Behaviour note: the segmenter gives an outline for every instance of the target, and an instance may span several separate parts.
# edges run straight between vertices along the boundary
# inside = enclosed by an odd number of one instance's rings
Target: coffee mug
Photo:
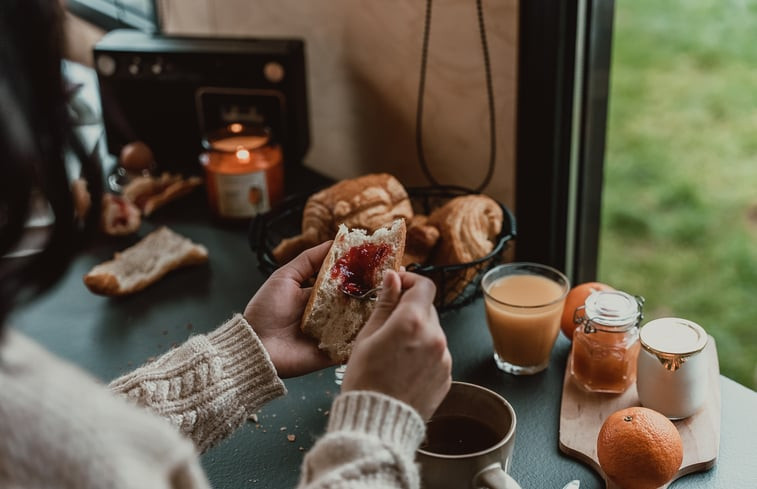
[[[520,487],[507,473],[512,456],[515,438],[516,416],[513,408],[502,396],[486,388],[473,384],[454,381],[447,394],[427,424],[426,439],[416,453],[420,466],[423,489],[458,489],[467,488],[520,489]]]

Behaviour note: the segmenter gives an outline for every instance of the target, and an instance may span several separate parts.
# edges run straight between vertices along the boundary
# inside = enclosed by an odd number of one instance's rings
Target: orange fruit
[[[683,444],[678,430],[670,420],[658,412],[645,407],[631,407],[614,412],[604,422],[600,430],[597,441],[597,453],[600,465],[608,477],[622,489],[655,489],[670,481],[679,469],[683,459]]]
[[[577,308],[584,305],[586,300],[591,293],[595,291],[615,290],[612,286],[599,282],[586,282],[575,286],[569,291],[566,297],[561,319],[561,329],[563,333],[568,339],[572,341],[573,335],[577,325],[574,320],[574,315]]]

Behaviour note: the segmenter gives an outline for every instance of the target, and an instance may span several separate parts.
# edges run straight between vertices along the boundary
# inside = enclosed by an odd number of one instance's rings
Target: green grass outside
[[[721,373],[757,390],[757,0],[620,0],[616,5],[598,279],[615,287],[646,298],[645,320],[671,315],[690,319],[702,325],[717,341]]]

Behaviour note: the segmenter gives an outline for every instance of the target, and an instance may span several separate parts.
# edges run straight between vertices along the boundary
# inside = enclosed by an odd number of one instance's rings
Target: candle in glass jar
[[[260,127],[250,127],[235,123],[208,136],[203,142],[206,149],[200,159],[205,169],[207,190],[210,207],[218,217],[233,219],[248,218],[267,211],[283,198],[283,157],[281,147],[273,142],[269,131]]]

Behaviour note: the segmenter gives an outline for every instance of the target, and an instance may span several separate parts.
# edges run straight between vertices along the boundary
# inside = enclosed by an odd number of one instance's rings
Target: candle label
[[[215,176],[218,195],[218,211],[221,216],[233,218],[251,217],[270,210],[270,200],[265,170],[246,174],[227,175],[219,174]]]

